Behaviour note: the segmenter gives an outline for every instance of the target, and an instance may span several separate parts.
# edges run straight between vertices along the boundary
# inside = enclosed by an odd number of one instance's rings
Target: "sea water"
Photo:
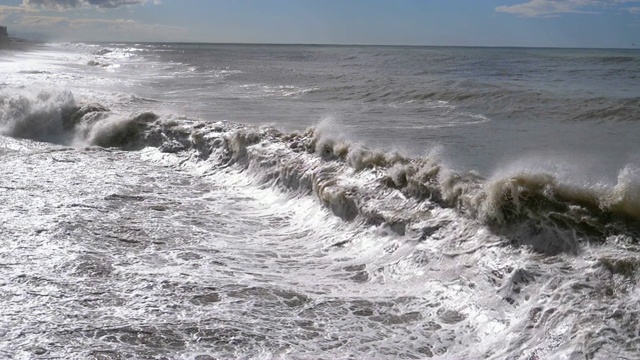
[[[0,358],[364,359],[409,358],[571,359],[636,358],[640,352],[640,254],[640,51],[629,50],[120,43],[82,44],[64,43],[0,49],[0,284]]]

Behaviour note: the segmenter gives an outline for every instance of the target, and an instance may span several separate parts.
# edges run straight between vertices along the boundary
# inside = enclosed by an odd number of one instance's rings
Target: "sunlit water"
[[[636,81],[640,56],[633,51],[151,44],[60,44],[0,51],[0,157],[0,270],[0,356],[8,358],[188,358],[316,358],[462,358],[525,359],[636,358],[640,351],[639,258],[640,180],[639,174],[640,96]]]

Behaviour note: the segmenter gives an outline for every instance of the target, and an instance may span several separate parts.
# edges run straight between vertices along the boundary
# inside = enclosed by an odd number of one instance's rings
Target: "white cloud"
[[[37,12],[36,10],[25,8],[21,6],[10,6],[0,5],[0,21],[4,21],[9,15],[16,14],[22,14],[30,12]]]
[[[70,18],[62,16],[53,16],[25,15],[20,18],[18,25],[20,28],[27,29],[37,28],[41,31],[46,31],[54,38],[74,41],[95,40],[107,40],[111,41],[120,40],[143,41],[154,41],[160,39],[164,39],[167,41],[175,41],[182,40],[186,37],[187,31],[181,27],[153,24],[143,24],[130,19],[108,19],[86,18]]]
[[[631,14],[636,15],[640,14],[640,7],[630,7],[632,8],[628,8],[627,11]]]
[[[23,0],[23,6],[30,8],[43,8],[51,10],[62,10],[80,8],[94,6],[100,8],[114,8],[126,5],[140,5],[150,1],[148,0]],[[156,1],[151,1],[154,3],[159,3]]]
[[[640,3],[640,0],[530,0],[524,3],[506,6],[500,6],[495,9],[498,12],[508,13],[526,17],[543,17],[556,16],[561,14],[574,13],[583,13],[594,14],[605,8],[621,8],[624,3]]]
[[[71,16],[51,16],[51,11],[62,11],[70,9],[96,7],[94,8],[106,9],[129,5],[140,5],[146,3],[160,4],[160,0],[23,0],[23,5],[13,6],[0,5],[0,21],[7,22],[15,30],[25,32],[31,32],[35,30],[42,33],[46,33],[48,38],[52,39],[73,40],[133,40],[138,41],[153,40],[180,41],[186,38],[187,30],[181,27],[155,24],[145,24],[129,19],[91,18]]]
[[[29,26],[48,27],[61,24],[68,24],[68,19],[63,17],[41,16],[23,16],[20,20],[20,25]]]

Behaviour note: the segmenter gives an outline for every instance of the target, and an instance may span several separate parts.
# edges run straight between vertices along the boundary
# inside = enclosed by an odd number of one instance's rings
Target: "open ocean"
[[[640,53],[636,50],[123,43],[80,44],[64,43],[0,49],[0,358],[31,359],[529,359],[636,359],[640,358]]]

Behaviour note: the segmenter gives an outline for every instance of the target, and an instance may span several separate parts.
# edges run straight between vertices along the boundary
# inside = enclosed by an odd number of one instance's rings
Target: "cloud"
[[[0,5],[0,21],[4,21],[9,15],[16,14],[21,14],[33,12],[37,12],[36,10],[30,9],[20,6],[10,6]]]
[[[640,13],[640,7],[632,7],[627,9],[627,11],[631,14],[635,15],[639,15]]]
[[[162,39],[166,41],[181,41],[187,36],[187,29],[180,27],[155,24],[143,24],[130,19],[71,18],[58,16],[25,15],[20,18],[18,26],[24,29],[37,28],[50,34],[52,38],[56,38],[73,41],[98,40],[113,41],[117,40],[130,41],[156,41]]]
[[[62,10],[80,8],[94,6],[100,8],[115,8],[126,5],[140,5],[150,1],[148,0],[23,0],[23,6],[30,8],[43,8],[51,10]],[[157,4],[159,1],[151,1]]]
[[[68,24],[68,19],[63,17],[38,16],[23,16],[20,21],[20,25],[46,27],[63,24]]]
[[[31,32],[35,29],[40,32],[47,32],[47,38],[51,40],[87,41],[96,40],[153,41],[163,40],[168,41],[181,41],[185,39],[188,31],[182,27],[157,24],[146,24],[129,19],[89,18],[72,15],[52,16],[51,11],[63,11],[68,9],[85,8],[93,7],[106,9],[130,5],[140,5],[146,3],[160,4],[159,0],[23,0],[23,5],[13,6],[0,5],[0,21],[9,24],[14,31]]]
[[[524,3],[506,6],[498,6],[495,11],[527,17],[547,17],[570,13],[575,13],[598,14],[602,9],[609,8],[616,8],[620,9],[623,4],[628,3],[640,3],[640,0],[530,0]]]
[[[124,5],[139,5],[148,1],[146,0],[85,0],[88,4],[102,8],[115,8]]]

